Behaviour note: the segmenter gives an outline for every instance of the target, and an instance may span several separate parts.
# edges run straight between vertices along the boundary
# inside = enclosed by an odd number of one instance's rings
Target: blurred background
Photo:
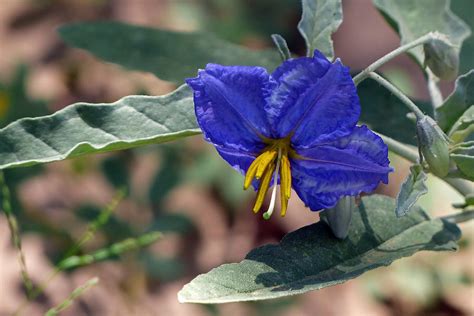
[[[223,263],[239,261],[254,247],[279,240],[285,233],[319,220],[319,215],[306,209],[294,193],[285,219],[275,216],[268,222],[250,212],[255,194],[242,191],[242,177],[232,170],[199,135],[175,143],[86,157],[34,167],[6,170],[6,180],[12,192],[13,211],[18,217],[28,269],[34,284],[41,285],[59,261],[80,238],[91,221],[125,188],[127,192],[119,202],[110,219],[90,241],[81,247],[80,253],[88,253],[130,237],[138,237],[150,231],[160,230],[165,237],[145,249],[128,252],[105,261],[61,273],[49,283],[44,292],[23,309],[24,314],[39,315],[60,302],[76,287],[93,277],[99,277],[99,284],[80,297],[63,315],[441,315],[474,315],[474,224],[462,224],[463,235],[458,253],[422,253],[368,273],[344,284],[290,298],[254,303],[227,304],[211,306],[177,303],[176,292],[197,275]],[[270,34],[278,33],[284,36],[293,52],[302,55],[305,50],[303,41],[295,29],[300,17],[300,1],[250,0],[0,0],[0,128],[21,117],[46,115],[78,101],[111,102],[130,94],[161,95],[174,89],[174,85],[160,80],[151,74],[128,71],[118,66],[102,62],[82,51],[64,46],[56,31],[61,24],[86,20],[112,20],[182,31],[207,30],[227,40],[257,49],[271,46]],[[354,70],[361,69],[399,45],[399,38],[368,0],[344,0],[344,21],[334,37],[336,55]],[[0,213],[0,315],[10,315],[25,301],[25,295],[15,249],[12,244],[4,213]],[[383,73],[412,97],[427,100],[428,94],[422,73],[411,59],[403,55],[382,68]],[[462,201],[460,196],[441,181],[429,178],[430,191],[419,203],[435,217],[454,211],[450,203]],[[390,175],[390,185],[379,187],[378,193],[395,196],[410,167],[405,160],[390,156],[395,172]],[[474,0],[453,0],[452,10],[473,27]],[[463,47],[461,74],[474,67],[474,40],[471,36]],[[442,85],[443,94],[448,96],[454,84],[449,82]]]

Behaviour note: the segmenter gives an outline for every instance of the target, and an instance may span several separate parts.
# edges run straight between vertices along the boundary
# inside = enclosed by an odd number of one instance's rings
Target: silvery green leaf
[[[162,96],[129,96],[110,104],[99,104],[77,103],[69,106],[51,115],[42,117],[21,119],[0,130],[0,169],[44,163],[61,160],[87,154],[99,153],[176,140],[180,138],[197,134],[201,132],[195,119],[192,92],[188,87],[183,85],[172,93]]]
[[[286,235],[279,244],[270,244],[254,249],[241,262],[222,265],[205,274],[200,275],[183,287],[177,296],[180,302],[209,304],[270,299],[299,294],[345,282],[375,268],[389,265],[395,260],[412,255],[421,250],[444,251],[452,251],[457,249],[456,241],[460,238],[460,230],[455,224],[439,219],[430,219],[424,211],[417,207],[404,217],[398,219],[395,214],[395,201],[388,197],[376,195],[362,198],[360,206],[354,214],[348,237],[344,241],[334,238],[328,226],[321,222],[304,227]]]
[[[338,28],[342,22],[343,17],[341,0],[302,0],[302,17],[298,25],[298,29],[300,33],[305,40],[307,49],[307,55],[312,56],[315,49],[317,49],[323,53],[328,59],[332,60],[334,57],[333,44],[331,36]]]

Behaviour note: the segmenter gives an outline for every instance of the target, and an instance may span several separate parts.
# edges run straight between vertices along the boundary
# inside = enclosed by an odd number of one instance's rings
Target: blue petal
[[[216,148],[221,157],[226,161],[236,170],[244,176],[249,167],[256,157],[246,152],[237,151],[232,149],[228,149],[224,147],[217,146]],[[259,187],[259,180],[255,180],[251,183],[255,190]]]
[[[339,138],[349,134],[356,124],[360,114],[360,105],[355,86],[349,73],[348,68],[342,65],[339,60],[332,64],[319,52],[315,50],[315,56],[311,58],[303,58],[293,59],[285,62],[272,74],[271,79],[272,84],[271,91],[268,92],[266,110],[275,135],[278,139],[292,134],[292,145],[297,148],[309,148],[318,143]]]
[[[315,211],[325,208],[333,207],[341,196],[348,195],[352,196],[373,191],[381,181],[388,184],[388,173],[393,170],[389,167],[388,149],[379,136],[370,131],[366,126],[354,128],[352,134],[334,141],[319,144],[311,148],[298,150],[297,154],[307,159],[292,159],[291,166],[293,181],[293,187],[300,197],[311,210]]]
[[[222,147],[216,147],[218,152],[224,160],[228,162],[233,168],[239,172],[244,175],[251,164],[256,157],[248,153],[244,152],[240,152],[235,150],[229,149]]]
[[[206,139],[214,145],[245,152],[258,152],[266,146],[262,141],[262,136],[269,137],[270,130],[264,109],[264,92],[267,88],[269,76],[264,68],[245,66],[224,66],[213,64],[208,64],[205,70],[200,70],[197,78],[187,79],[187,83],[194,91],[194,98],[196,117]]]

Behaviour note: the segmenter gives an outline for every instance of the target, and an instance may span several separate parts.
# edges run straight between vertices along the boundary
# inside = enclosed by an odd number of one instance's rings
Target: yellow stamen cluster
[[[281,216],[285,216],[287,209],[288,203],[291,193],[291,172],[290,163],[288,156],[290,150],[288,141],[284,139],[274,141],[254,160],[247,171],[244,183],[244,189],[248,189],[255,178],[260,181],[259,187],[255,204],[253,210],[256,214],[261,208],[267,191],[268,191],[272,177],[274,175],[274,189],[272,195],[272,200],[268,211],[264,214],[264,218],[269,218],[273,212],[278,174],[280,174],[280,187],[281,209]]]

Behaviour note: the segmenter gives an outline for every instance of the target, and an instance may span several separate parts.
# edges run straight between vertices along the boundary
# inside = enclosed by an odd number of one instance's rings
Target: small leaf
[[[354,214],[348,237],[343,241],[334,238],[326,224],[321,222],[304,227],[286,235],[279,244],[272,244],[253,249],[241,263],[225,264],[195,278],[178,293],[179,302],[206,303],[220,303],[269,299],[304,293],[345,282],[360,275],[366,271],[391,264],[394,260],[409,256],[421,250],[450,251],[457,249],[456,241],[460,238],[460,230],[456,225],[440,219],[431,219],[418,207],[403,218],[395,218],[395,200],[382,196],[362,197],[362,203]]]
[[[397,196],[396,201],[396,205],[395,212],[398,217],[404,216],[412,210],[419,197],[427,193],[428,190],[425,184],[427,177],[423,170],[422,166],[418,165],[413,165],[410,169],[410,173],[402,185],[400,191]]]
[[[343,18],[341,0],[302,0],[302,17],[298,25],[298,29],[300,33],[305,40],[307,48],[307,56],[312,56],[315,49],[317,49],[323,53],[328,59],[332,60],[334,57],[333,44],[331,36],[338,28],[342,22]]]
[[[439,0],[435,1],[431,0],[399,0],[395,1],[391,0],[373,0],[374,5],[381,11],[387,19],[389,23],[400,35],[402,45],[410,42],[430,32],[439,32],[445,34],[454,45],[457,46],[457,53],[458,55],[463,42],[471,33],[469,26],[462,20],[458,16],[454,15],[450,9],[450,0]],[[417,47],[408,52],[418,61],[421,66],[424,62],[424,55],[422,47]]]
[[[474,141],[458,144],[455,150],[454,149],[450,156],[454,161],[458,168],[469,180],[474,181]]]
[[[129,96],[111,104],[95,104],[79,103],[72,105],[49,116],[21,119],[0,130],[0,169],[44,163],[75,157],[86,154],[99,153],[128,148],[148,144],[161,143],[200,133],[194,114],[193,108],[192,93],[188,87],[183,85],[172,93],[162,96],[155,97],[149,96]]]
[[[416,126],[414,121],[406,117],[409,111],[405,105],[401,102],[399,98],[373,80],[366,80],[359,84],[357,89],[362,109],[361,114],[360,121],[367,124],[372,129],[399,141],[410,144],[416,145]],[[433,111],[431,105],[425,102],[419,101],[414,101],[425,114],[432,116]]]
[[[452,127],[448,135],[452,141],[456,144],[465,141],[474,141],[474,105],[471,105],[456,122]]]
[[[130,69],[149,72],[164,80],[180,83],[186,78],[196,76],[198,68],[204,68],[207,63],[217,63],[225,65],[256,65],[265,67],[271,70],[279,64],[278,54],[274,51],[255,51],[227,42],[207,33],[187,33],[156,29],[109,21],[87,22],[64,25],[59,30],[60,35],[65,42],[71,46],[83,49],[106,61],[115,63]]]
[[[42,115],[47,115],[49,111],[48,110],[45,102],[38,100],[31,99],[27,91],[27,84],[29,75],[29,71],[27,67],[23,65],[19,65],[16,70],[10,83],[4,84],[0,83],[0,128],[14,121],[24,117],[34,117]]]
[[[276,34],[271,35],[271,36],[274,43],[276,45],[279,52],[280,56],[283,61],[287,60],[291,58],[291,54],[286,41],[281,35],[277,34]]]
[[[454,91],[448,96],[444,102],[436,111],[438,124],[445,132],[449,132],[458,119],[474,104],[474,70],[470,70],[469,72],[458,77],[456,81]]]

